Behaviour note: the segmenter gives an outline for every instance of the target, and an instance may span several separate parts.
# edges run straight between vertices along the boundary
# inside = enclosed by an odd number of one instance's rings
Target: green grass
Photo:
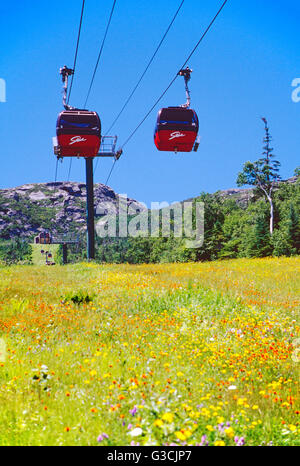
[[[299,445],[299,363],[297,358],[299,343],[299,258],[289,259],[228,261],[208,264],[124,265],[98,265],[91,263],[55,267],[33,266],[19,266],[0,269],[0,322],[2,357],[0,364],[0,445],[130,445],[132,441],[144,445],[188,444],[235,445],[238,441],[247,445]],[[7,350],[4,358],[3,344]]]
[[[57,251],[59,247],[59,245],[52,245],[54,244],[47,245],[35,244],[31,244],[32,248],[32,261],[34,265],[41,266],[46,264],[46,256],[45,254],[41,254],[41,250],[47,251],[52,254],[52,259],[51,259],[54,263],[54,259]]]

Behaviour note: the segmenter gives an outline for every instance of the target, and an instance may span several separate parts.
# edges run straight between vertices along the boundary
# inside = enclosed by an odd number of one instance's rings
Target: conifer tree
[[[292,202],[290,206],[288,225],[288,232],[292,248],[295,250],[295,253],[299,254],[300,250],[300,227],[299,218]]]
[[[257,218],[253,229],[248,239],[247,252],[248,257],[265,257],[270,255],[271,251],[270,236],[268,233],[267,222],[264,216],[260,214]]]
[[[262,118],[265,125],[265,134],[262,158],[254,162],[246,162],[241,173],[239,173],[237,181],[237,186],[242,186],[247,185],[254,186],[263,193],[270,205],[270,235],[272,235],[274,230],[274,212],[273,193],[274,187],[279,180],[281,179],[279,173],[280,162],[275,159],[271,145],[272,138],[270,134],[268,124],[266,119]]]

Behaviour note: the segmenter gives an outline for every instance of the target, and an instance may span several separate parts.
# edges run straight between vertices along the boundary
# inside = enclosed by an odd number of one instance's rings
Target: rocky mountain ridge
[[[86,187],[85,183],[69,182],[46,183],[29,184],[17,187],[0,190],[0,239],[5,240],[16,238],[32,239],[41,231],[49,230],[54,235],[69,233],[80,234],[86,230]],[[125,199],[110,188],[102,184],[94,184],[95,212],[96,220],[106,214],[119,213],[119,208],[127,207],[133,213],[145,210],[145,206],[136,200],[129,198]],[[233,198],[240,206],[246,206],[254,195],[253,189],[242,189],[234,188],[217,192],[222,198]],[[283,182],[297,183],[297,176]]]
[[[57,182],[55,183],[47,183],[29,184],[13,188],[0,190],[0,239],[9,239],[17,237],[24,238],[32,237],[45,230],[50,230],[54,235],[69,232],[80,233],[86,230],[86,185],[82,183],[70,182]],[[102,184],[94,184],[95,212],[96,218],[107,214],[118,213],[119,205],[127,207],[134,211],[140,211],[146,208],[134,199],[127,198],[126,200],[116,193],[109,187]]]

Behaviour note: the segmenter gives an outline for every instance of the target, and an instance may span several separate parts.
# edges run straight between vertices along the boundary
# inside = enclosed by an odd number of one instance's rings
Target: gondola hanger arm
[[[190,108],[191,102],[190,90],[189,89],[188,84],[191,78],[191,74],[193,71],[188,67],[184,69],[181,69],[178,73],[179,76],[183,76],[185,81],[185,87],[187,100],[186,104],[182,105],[182,107],[186,108]]]
[[[60,68],[60,73],[62,77],[62,82],[64,83],[63,92],[63,105],[66,110],[73,110],[74,108],[68,105],[67,102],[68,82],[69,75],[70,76],[74,74],[74,70],[70,68],[69,69],[66,65],[62,68]]]

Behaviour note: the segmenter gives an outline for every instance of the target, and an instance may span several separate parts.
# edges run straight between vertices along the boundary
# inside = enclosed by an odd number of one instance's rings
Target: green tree
[[[292,248],[295,250],[295,254],[300,252],[300,230],[299,217],[296,211],[293,203],[290,204],[290,209],[288,223],[288,233]]]
[[[290,257],[293,253],[291,244],[287,228],[283,227],[284,228],[276,229],[274,232],[272,239],[273,251],[273,255],[277,257],[285,256]]]
[[[268,233],[267,223],[266,219],[264,215],[259,215],[256,219],[255,224],[248,238],[247,245],[247,257],[264,257],[268,256],[272,253],[272,249],[270,241],[270,236]]]
[[[20,263],[29,264],[31,263],[32,247],[26,242],[18,238],[16,240],[10,241],[5,241],[0,243],[0,263],[1,261],[8,265],[16,264]]]
[[[232,200],[226,202],[224,206],[225,210],[224,212],[225,216],[224,222],[222,227],[224,236],[224,242],[223,247],[219,255],[219,258],[224,259],[236,258],[243,254],[242,239],[243,233],[247,224],[247,215],[245,214],[245,210],[238,206],[236,202]]]
[[[249,161],[245,163],[243,170],[238,176],[237,181],[238,186],[242,186],[247,185],[254,186],[263,193],[270,205],[270,235],[273,236],[274,226],[274,214],[273,191],[280,178],[279,172],[280,162],[276,160],[273,153],[273,149],[270,145],[272,138],[269,131],[267,120],[263,117],[263,121],[265,125],[265,134],[263,152],[263,157],[253,163]]]

